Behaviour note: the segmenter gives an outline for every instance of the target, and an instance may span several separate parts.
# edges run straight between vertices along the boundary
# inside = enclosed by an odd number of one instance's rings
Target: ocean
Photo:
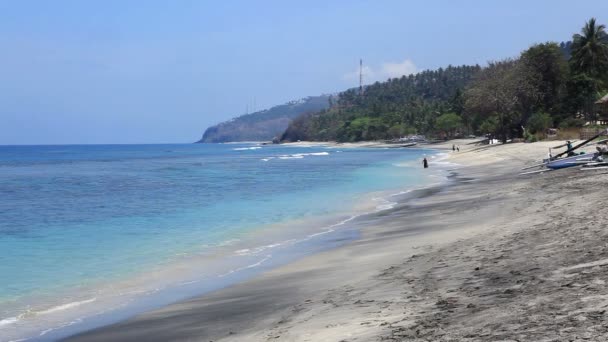
[[[232,144],[108,145],[24,146],[0,146],[0,341],[53,340],[90,328],[124,319],[141,312],[227,286],[306,255],[337,246],[357,238],[358,231],[352,228],[358,216],[392,208],[394,195],[442,181],[445,176],[433,163],[440,158],[433,150],[413,149],[349,148],[327,145],[261,145],[257,143]],[[423,170],[421,161],[424,155],[431,160],[431,169]]]

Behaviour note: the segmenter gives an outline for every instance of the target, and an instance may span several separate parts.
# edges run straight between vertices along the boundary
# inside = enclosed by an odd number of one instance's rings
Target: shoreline
[[[356,237],[345,239],[339,236],[334,236],[331,238],[337,242],[334,246],[322,248],[319,250],[311,252],[306,256],[296,258],[266,270],[259,274],[245,280],[220,289],[204,293],[195,297],[164,306],[158,309],[152,310],[120,322],[107,325],[70,336],[60,341],[85,340],[89,340],[89,334],[101,331],[102,335],[99,340],[115,339],[121,340],[121,337],[111,336],[105,336],[105,330],[112,331],[118,326],[144,315],[167,309],[171,310],[172,306],[177,306],[194,301],[211,299],[218,294],[223,295],[224,292],[231,292],[233,288],[245,286],[251,282],[255,283],[260,279],[264,279],[267,275],[276,272],[281,273],[283,268],[300,267],[296,265],[302,262],[307,263],[309,259],[316,259],[327,253],[331,254],[358,242],[363,239],[363,235],[370,220],[377,220],[383,215],[395,209],[395,207],[431,196],[448,188],[454,183],[458,181],[458,176],[456,172],[451,172],[443,183],[437,183],[420,188],[414,188],[390,195],[401,198],[398,202],[394,202],[389,208],[380,209],[374,212],[363,213],[354,218],[354,225],[342,230],[342,233],[355,233]],[[154,337],[146,334],[146,336],[128,336],[125,340],[151,340],[166,341],[168,336],[158,337]],[[237,335],[230,331],[228,335],[233,335],[238,339]],[[207,338],[207,336],[198,336],[197,334],[196,338]],[[226,301],[232,301],[229,299],[222,299],[222,302]],[[98,340],[97,336],[92,340]],[[192,338],[189,335],[187,339]]]
[[[449,184],[454,182],[452,174],[447,180],[437,184],[438,183],[431,184],[422,188],[413,188],[405,192],[401,191],[397,193],[392,194],[398,202],[392,203],[391,208],[387,208],[383,210],[377,210],[376,212],[368,213],[364,213],[358,216],[358,220],[362,217],[374,217],[377,215],[382,215],[382,213],[389,212],[395,208],[392,207],[401,205],[406,202],[428,196],[430,193],[434,193],[444,188],[449,186]],[[356,227],[354,228],[349,228],[349,230],[355,230],[365,231],[367,223],[357,222]],[[279,266],[279,268],[288,267],[293,263],[297,263],[299,259],[295,261],[292,260],[285,265]],[[444,156],[437,160],[442,163],[449,163]],[[352,148],[363,147],[358,144],[347,146]],[[442,148],[432,149],[439,152],[448,148],[446,147]],[[342,245],[337,247],[331,248],[330,251],[335,249],[346,248]],[[205,293],[199,298],[204,298],[211,293]],[[354,241],[347,242],[347,244],[354,243],[360,239],[360,237]],[[272,272],[275,268],[269,270],[265,270],[265,273]],[[313,255],[321,254],[328,251],[321,251]],[[242,283],[232,284],[231,286],[237,286]],[[226,289],[222,289],[211,292],[223,291]],[[444,172],[446,172],[446,167],[444,166]],[[103,327],[96,329],[105,329]],[[303,144],[308,145],[305,141]],[[324,142],[322,145],[327,146]],[[304,258],[311,258],[309,256]],[[260,276],[259,273],[256,278]],[[84,333],[86,336],[87,332]]]
[[[339,212],[333,214],[331,218],[340,218],[338,223],[334,222],[330,226],[318,225],[323,222],[328,223],[329,216],[324,220],[316,219],[313,224],[314,229],[308,229],[312,235],[304,237],[305,242],[299,241],[297,246],[288,251],[282,247],[276,248],[281,250],[274,251],[276,243],[272,243],[273,250],[266,253],[258,253],[253,257],[260,257],[260,260],[254,260],[235,272],[230,271],[223,275],[236,280],[227,280],[216,286],[204,284],[201,291],[196,283],[202,283],[198,280],[177,285],[176,280],[166,280],[176,285],[155,291],[154,297],[159,299],[128,299],[128,307],[122,307],[118,305],[117,309],[103,309],[100,314],[95,313],[90,316],[87,312],[82,316],[73,316],[77,313],[68,313],[73,317],[51,329],[41,330],[42,334],[37,337],[31,337],[26,340],[35,341],[47,341],[115,323],[141,313],[160,308],[170,304],[206,294],[241,282],[259,274],[294,261],[311,254],[330,249],[356,239],[356,230],[348,226],[353,217],[339,217],[347,212]],[[393,205],[393,196],[401,197],[404,188],[371,192],[356,201],[360,204],[350,210],[351,214],[357,212],[357,217],[388,209]],[[82,310],[89,310],[100,311],[98,303],[90,304],[105,299],[96,295],[92,299],[88,297],[47,309],[33,311],[27,315],[35,315],[39,312],[43,313],[61,311],[82,306]],[[262,242],[269,239],[268,238],[251,240],[254,244],[246,245],[253,251],[259,246],[266,247]],[[235,253],[239,255],[245,253],[239,246],[245,246],[241,243],[236,245],[227,247],[226,251],[239,249]],[[272,234],[274,241],[281,237],[273,227],[267,227],[268,233]],[[338,232],[336,226],[343,225],[347,223],[343,232]],[[268,260],[268,253],[273,253],[273,260]],[[185,265],[176,264],[178,269],[184,269]],[[325,228],[333,231],[326,236],[321,236],[327,233]],[[166,301],[162,298],[171,298]],[[302,225],[302,222],[294,224]],[[165,274],[172,278],[171,274]]]
[[[573,169],[545,175],[518,176],[518,169],[543,156],[549,143],[462,148],[460,153],[450,155],[449,161],[459,163],[457,181],[445,188],[430,190],[431,195],[403,202],[390,209],[363,219],[361,238],[341,247],[309,256],[228,288],[140,315],[126,321],[71,337],[66,341],[202,340],[225,341],[306,341],[404,340],[420,341],[537,340],[551,336],[555,341],[582,336],[593,338],[608,337],[608,330],[600,324],[608,292],[602,285],[608,280],[601,270],[608,255],[602,239],[608,239],[601,226],[602,219],[591,203],[602,200],[601,186],[608,180],[608,174],[585,175]],[[589,294],[582,297],[579,291]]]

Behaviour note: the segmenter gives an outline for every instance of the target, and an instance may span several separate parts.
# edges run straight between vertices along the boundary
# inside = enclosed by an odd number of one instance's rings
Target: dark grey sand
[[[581,341],[608,341],[608,224],[606,220],[608,173],[579,171],[572,169],[539,175],[519,176],[514,172],[523,162],[507,158],[511,150],[498,148],[492,153],[506,158],[491,163],[458,169],[460,179],[450,187],[428,191],[418,200],[406,202],[390,211],[364,219],[363,238],[346,246],[312,256],[264,274],[257,278],[217,292],[141,315],[127,321],[72,337],[69,341]]]

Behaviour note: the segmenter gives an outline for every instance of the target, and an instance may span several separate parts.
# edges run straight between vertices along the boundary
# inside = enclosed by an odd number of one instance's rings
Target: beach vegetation
[[[544,134],[545,131],[552,126],[552,120],[551,116],[547,113],[543,112],[534,113],[530,118],[528,122],[528,128],[531,134],[536,134],[540,133]]]
[[[455,113],[449,112],[451,113],[445,113],[438,117],[435,124],[438,130],[440,130],[444,132],[447,138],[450,138],[454,136],[457,130],[461,128],[463,124],[460,116]]]
[[[559,129],[577,128],[581,128],[585,125],[585,121],[584,120],[580,118],[569,117],[560,122]]]
[[[571,48],[572,52],[570,63],[574,72],[578,74],[584,74],[596,80],[605,82],[608,77],[608,35],[605,30],[606,26],[602,24],[598,24],[595,18],[591,18],[583,27],[580,34],[574,34]]]
[[[523,138],[530,134],[542,138],[546,129],[556,127],[567,128],[580,127],[589,122],[594,122],[597,115],[595,101],[608,91],[608,36],[605,31],[605,27],[592,18],[583,25],[581,32],[573,35],[571,41],[559,43],[545,42],[531,45],[517,57],[488,62],[486,66],[473,65],[451,66],[390,79],[364,87],[362,91],[357,88],[347,90],[332,98],[332,106],[325,110],[304,116],[292,122],[281,138],[286,142],[307,139],[316,140],[354,141],[391,139],[408,134],[423,134],[433,137],[452,137],[458,132],[463,134],[490,135],[505,142],[510,139]]]

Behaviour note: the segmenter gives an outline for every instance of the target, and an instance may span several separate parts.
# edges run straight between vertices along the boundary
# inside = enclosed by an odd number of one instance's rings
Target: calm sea
[[[109,323],[136,313],[224,286],[298,257],[357,238],[356,232],[347,228],[356,216],[392,207],[391,195],[440,180],[441,174],[421,167],[422,155],[432,156],[432,151],[419,149],[371,149],[322,146],[263,146],[253,143],[237,144],[40,146],[0,146],[0,340],[39,339],[52,340],[87,327]]]

